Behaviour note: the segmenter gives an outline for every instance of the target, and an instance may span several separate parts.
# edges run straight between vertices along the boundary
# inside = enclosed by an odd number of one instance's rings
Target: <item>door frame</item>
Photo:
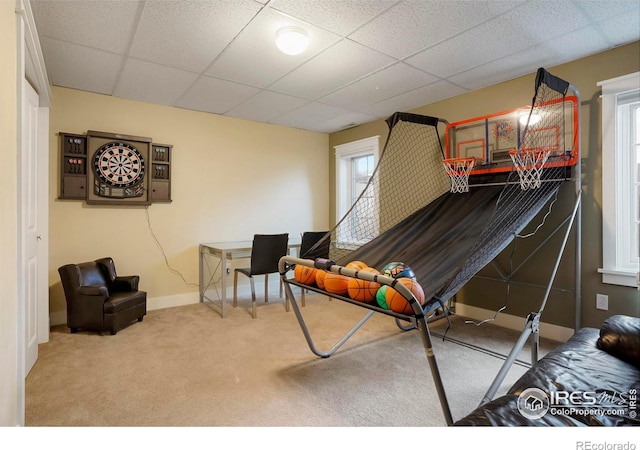
[[[17,98],[17,150],[21,153],[24,145],[22,137],[24,124],[22,119],[23,109],[23,83],[25,79],[37,91],[39,100],[38,117],[38,128],[37,171],[38,177],[43,177],[38,195],[39,209],[38,228],[41,239],[38,245],[38,280],[37,321],[38,344],[49,341],[48,250],[49,132],[49,112],[51,93],[45,65],[29,0],[16,0],[17,64],[16,88]],[[25,414],[25,347],[26,343],[25,302],[25,277],[23,253],[25,234],[21,228],[23,202],[21,196],[22,168],[20,162],[16,168],[18,172],[18,247],[19,251],[17,265],[17,364],[16,415],[20,425],[24,426]]]

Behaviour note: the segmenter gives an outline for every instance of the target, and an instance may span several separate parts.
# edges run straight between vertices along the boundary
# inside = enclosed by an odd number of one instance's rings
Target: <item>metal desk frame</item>
[[[199,247],[199,288],[200,292],[199,299],[200,303],[208,302],[224,319],[227,314],[227,278],[231,273],[228,261],[239,259],[247,259],[251,257],[252,245],[252,240],[244,241],[200,243]],[[218,263],[211,272],[209,279],[205,281],[205,272],[204,271],[207,257],[213,257],[218,259]],[[289,238],[288,250],[289,254],[293,248],[299,251],[301,243],[301,238]],[[218,298],[211,298],[207,296],[207,290],[213,286],[216,291]],[[218,278],[215,274],[219,272]]]

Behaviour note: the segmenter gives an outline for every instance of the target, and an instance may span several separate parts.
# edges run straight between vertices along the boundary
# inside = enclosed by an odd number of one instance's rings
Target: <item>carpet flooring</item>
[[[251,319],[248,301],[243,301],[223,319],[205,303],[150,311],[142,322],[132,324],[114,336],[93,332],[70,333],[65,326],[53,327],[49,342],[39,347],[39,358],[26,379],[26,427],[82,426],[95,427],[391,427],[444,426],[445,422],[419,334],[416,330],[400,331],[392,317],[376,314],[331,358],[317,358],[308,348],[293,311],[285,312],[283,299],[258,304],[258,319]],[[461,418],[478,405],[504,361],[498,356],[469,348],[460,342],[482,346],[499,354],[507,355],[520,333],[487,323],[481,326],[465,324],[463,318],[454,315],[449,331],[443,320],[430,324],[434,348],[454,420]],[[366,310],[313,293],[302,311],[317,348],[328,350],[365,314]],[[499,393],[507,389],[527,368],[517,364],[512,367]],[[558,343],[542,340],[541,356]],[[519,359],[529,361],[529,354],[526,348]]]

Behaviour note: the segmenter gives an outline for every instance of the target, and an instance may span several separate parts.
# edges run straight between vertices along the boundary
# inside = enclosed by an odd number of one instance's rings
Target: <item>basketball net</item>
[[[513,150],[509,152],[514,165],[516,167],[520,180],[520,185],[522,190],[539,188],[541,184],[541,175],[545,164],[551,152],[549,148],[537,148],[539,149]]]
[[[469,175],[475,163],[476,158],[450,158],[442,160],[444,167],[451,180],[451,187],[450,191],[453,193],[464,193],[469,191]]]

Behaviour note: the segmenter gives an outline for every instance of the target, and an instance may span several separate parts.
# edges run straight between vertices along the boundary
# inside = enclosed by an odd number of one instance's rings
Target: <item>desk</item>
[[[246,241],[203,243],[199,245],[199,278],[200,300],[201,304],[206,301],[211,303],[223,318],[226,317],[227,299],[227,283],[226,279],[231,273],[227,263],[228,261],[236,259],[246,259],[251,257],[252,245],[252,240]],[[288,245],[288,254],[294,248],[299,251],[301,243],[301,238],[290,238]],[[218,261],[212,271],[208,264],[209,258],[215,259]],[[217,298],[211,298],[207,293],[212,286]],[[208,277],[205,281],[205,271],[207,272]]]

